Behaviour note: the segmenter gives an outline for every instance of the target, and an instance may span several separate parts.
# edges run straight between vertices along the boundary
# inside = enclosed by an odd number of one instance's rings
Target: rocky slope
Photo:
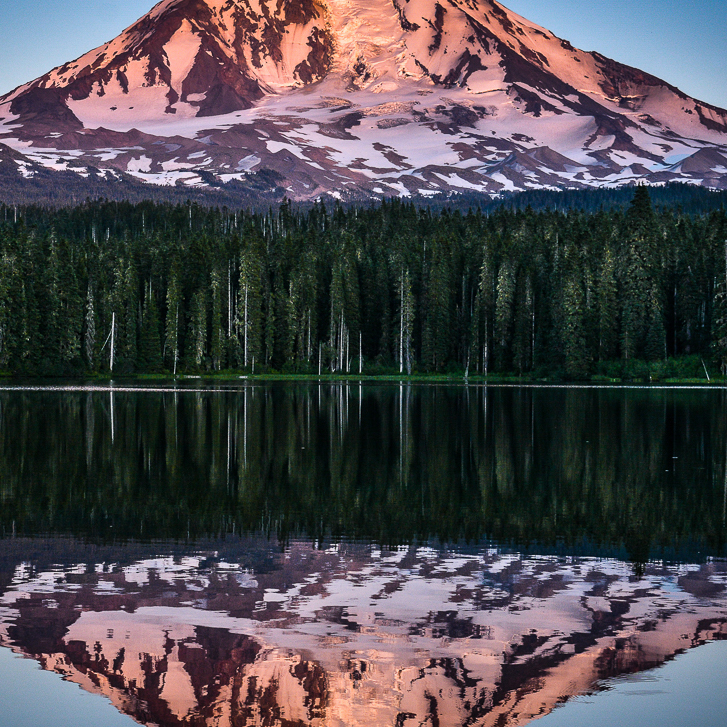
[[[289,196],[309,199],[327,192],[337,196],[433,194],[439,191],[475,190],[494,194],[506,190],[616,185],[641,180],[656,183],[678,180],[727,188],[727,112],[690,98],[661,80],[593,53],[584,52],[490,0],[165,0],[114,40],[0,98],[0,142],[47,168],[85,170],[89,167],[125,172],[150,183],[201,186],[224,183],[267,168],[283,175]]]

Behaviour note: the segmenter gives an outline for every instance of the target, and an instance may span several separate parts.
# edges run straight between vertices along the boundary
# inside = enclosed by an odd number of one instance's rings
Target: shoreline
[[[727,377],[707,378],[676,378],[647,381],[635,379],[612,379],[600,376],[582,380],[550,379],[496,375],[486,376],[478,375],[472,376],[437,374],[415,374],[410,376],[395,374],[300,374],[268,373],[250,375],[226,372],[217,374],[185,374],[176,376],[165,374],[125,374],[121,375],[61,376],[55,377],[0,375],[0,391],[19,389],[65,390],[122,389],[136,389],[141,384],[155,384],[165,388],[173,388],[180,384],[190,385],[196,383],[203,385],[254,383],[344,384],[355,385],[441,385],[500,388],[638,389],[666,389],[670,388],[727,389]]]

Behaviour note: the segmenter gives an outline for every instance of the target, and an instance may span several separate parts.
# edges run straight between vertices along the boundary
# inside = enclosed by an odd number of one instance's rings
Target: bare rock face
[[[50,168],[69,155],[91,167],[129,173],[151,183],[205,186],[210,178],[223,183],[266,168],[284,175],[289,196],[303,199],[331,193],[337,196],[429,195],[441,191],[475,190],[492,194],[530,188],[575,188],[643,182],[684,181],[727,188],[727,112],[690,98],[664,81],[594,53],[583,52],[493,0],[164,0],[116,39],[0,98],[0,141]]]

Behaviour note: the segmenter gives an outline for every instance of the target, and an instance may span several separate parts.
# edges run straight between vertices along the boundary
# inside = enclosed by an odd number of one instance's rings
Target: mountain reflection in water
[[[699,567],[646,566],[643,576],[634,576],[631,566],[611,559],[524,555],[489,549],[471,551],[412,546],[388,550],[369,545],[341,544],[321,549],[306,541],[295,541],[280,549],[268,541],[252,540],[227,548],[227,553],[201,552],[120,562],[86,562],[65,566],[17,565],[2,597],[0,641],[90,691],[106,695],[118,709],[145,725],[240,726],[244,725],[319,726],[523,725],[575,695],[598,689],[599,680],[658,666],[680,652],[713,639],[727,638],[727,561],[711,561]]]
[[[722,390],[496,389],[472,386],[241,385],[237,390],[0,390],[0,643],[93,692],[106,695],[119,710],[145,725],[204,727],[439,727],[524,725],[572,697],[603,688],[602,680],[659,666],[686,649],[727,636],[727,563],[725,559],[727,400]]]

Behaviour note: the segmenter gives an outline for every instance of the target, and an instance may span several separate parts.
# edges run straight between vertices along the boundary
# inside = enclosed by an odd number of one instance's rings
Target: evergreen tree
[[[160,320],[154,293],[150,282],[147,287],[142,317],[139,351],[138,366],[139,370],[155,373],[162,371],[163,363],[160,330]]]
[[[661,264],[656,243],[657,235],[655,217],[648,191],[645,186],[638,186],[632,204],[626,215],[626,252],[621,289],[622,293],[622,354],[625,359],[654,355],[657,350],[664,351],[665,341],[657,339],[664,334],[663,315],[660,292],[654,284],[654,279],[660,271]]]
[[[572,379],[580,379],[585,377],[588,371],[588,366],[585,331],[583,316],[584,307],[583,290],[575,275],[570,275],[564,284],[563,301],[563,312],[564,328],[563,332],[565,371],[567,376]]]
[[[495,284],[494,269],[489,245],[484,245],[482,263],[480,267],[475,305],[475,314],[473,320],[473,339],[478,355],[478,370],[485,374],[489,373],[489,364],[492,353],[491,337],[494,326],[493,320],[495,295]]]
[[[172,372],[176,375],[181,354],[179,337],[180,333],[180,317],[182,302],[182,295],[178,260],[173,263],[167,290],[164,356]]]
[[[117,262],[114,272],[114,282],[111,297],[111,317],[115,315],[116,327],[114,335],[116,346],[115,356],[118,370],[125,372],[133,371],[137,362],[138,352],[138,342],[140,310],[142,305],[136,268],[132,261],[122,256]]]
[[[431,261],[428,273],[428,305],[426,311],[426,324],[428,361],[425,357],[424,364],[430,371],[443,371],[452,354],[453,315],[454,299],[451,241],[447,236],[441,235],[433,241],[431,252]]]
[[[81,336],[83,317],[83,307],[78,288],[78,282],[72,263],[69,245],[66,240],[60,239],[53,233],[51,234],[48,273],[48,283],[50,311],[46,336],[48,360],[57,362],[56,369],[60,372],[69,372],[81,367]]]
[[[12,330],[12,320],[15,308],[15,302],[13,298],[13,272],[15,268],[15,260],[5,252],[0,259],[0,367],[6,370],[12,366],[14,362],[13,350],[15,342]]]
[[[719,362],[722,373],[722,375],[727,375],[727,240],[725,240],[723,254],[723,269],[717,269],[718,277],[718,282],[715,287],[714,306],[714,328],[712,349]]]
[[[249,244],[241,253],[240,260],[240,274],[239,278],[236,329],[241,348],[241,364],[246,370],[252,367],[255,360],[261,362],[263,317],[261,289],[262,263],[254,244]]]
[[[508,371],[511,361],[511,348],[513,313],[516,285],[516,273],[514,264],[507,260],[501,265],[497,276],[494,324],[494,337],[496,344],[496,361],[499,371]]]
[[[603,361],[614,360],[618,355],[618,340],[619,312],[616,261],[612,248],[608,245],[604,252],[600,267],[600,271],[597,288],[598,338],[598,360]]]
[[[90,282],[89,282],[87,294],[85,320],[84,343],[84,356],[89,369],[93,371],[95,368],[96,344],[96,319],[93,290]]]
[[[407,375],[411,376],[412,366],[412,338],[414,322],[414,299],[409,271],[402,269],[399,284],[399,317],[400,321],[399,336],[399,372],[403,373],[405,367]]]
[[[517,282],[514,312],[514,328],[512,348],[513,352],[513,365],[520,375],[531,368],[533,360],[534,314],[533,288],[530,276],[521,269]]]
[[[221,370],[225,363],[226,342],[225,337],[225,326],[223,318],[224,299],[223,280],[219,269],[215,268],[211,274],[211,281],[210,285],[212,302],[211,325],[211,348],[212,364],[215,371]]]
[[[354,246],[349,234],[344,234],[341,239],[339,248],[335,253],[332,272],[330,295],[331,306],[330,311],[330,325],[329,352],[332,371],[349,371],[351,360],[351,342],[353,338],[354,350],[359,340],[360,322],[359,318],[360,304],[358,273]]]
[[[195,292],[192,297],[191,305],[190,338],[191,347],[190,356],[192,364],[198,371],[203,366],[207,353],[207,338],[208,334],[207,325],[207,297],[205,289],[202,289]]]

